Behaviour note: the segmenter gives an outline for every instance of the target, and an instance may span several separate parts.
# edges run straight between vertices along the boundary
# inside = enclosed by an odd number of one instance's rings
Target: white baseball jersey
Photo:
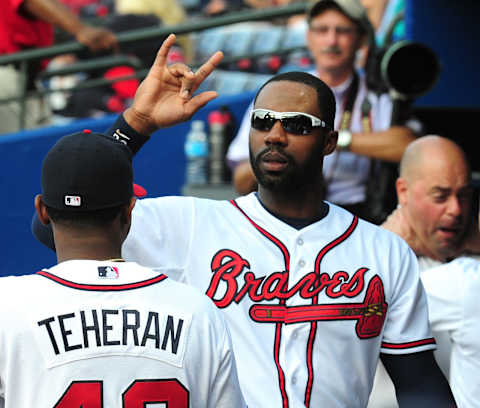
[[[6,408],[130,408],[245,407],[240,390],[230,338],[223,318],[210,300],[195,289],[168,279],[165,274],[152,271],[133,263],[86,261],[66,261],[34,275],[0,278],[0,296],[2,303],[0,314],[0,399]]]
[[[435,348],[428,324],[425,295],[419,279],[416,258],[406,243],[393,233],[358,219],[339,207],[330,204],[328,215],[321,220],[298,231],[269,213],[253,193],[232,202],[186,197],[169,197],[139,200],[134,210],[132,227],[123,248],[123,256],[143,263],[152,268],[165,267],[175,278],[198,288],[209,296],[224,313],[231,333],[243,393],[249,408],[280,407],[359,407],[366,406],[380,352],[395,354],[411,353]]]
[[[336,151],[324,157],[323,172],[325,178],[329,184],[327,195],[328,200],[335,203],[348,204],[363,202],[366,197],[366,186],[369,175],[370,165],[370,158],[347,151]],[[391,123],[392,103],[388,95],[384,94],[378,96],[372,92],[368,92],[364,76],[360,76],[359,88],[352,112],[352,118],[350,128],[352,132],[362,132],[362,120],[361,105],[367,95],[371,106],[371,112],[370,116],[372,129],[377,132],[388,129]],[[237,162],[249,159],[250,112],[253,106],[252,101],[242,120],[238,133],[230,145],[227,154],[228,161]],[[335,129],[339,128],[348,89],[352,81],[353,76],[340,85],[331,88],[335,97],[336,103]],[[316,71],[311,71],[311,75],[317,75]]]
[[[456,401],[459,408],[469,408],[480,407],[480,311],[478,299],[480,291],[480,261],[470,258],[462,257],[422,273],[421,278],[428,298],[429,317],[434,335],[447,335],[451,344],[449,382]]]
[[[369,403],[367,408],[398,408],[393,384],[389,376],[381,362],[379,362]],[[449,330],[437,329],[437,321],[438,316],[435,312],[432,316],[431,305],[429,308],[429,316],[432,327],[432,332],[435,339],[437,348],[434,353],[436,361],[447,379],[452,383],[452,379],[450,379],[450,368],[452,357],[452,337]],[[420,271],[420,276],[423,281],[423,275],[432,269],[436,271],[439,266],[444,265],[442,268],[449,269],[446,264],[428,257],[422,256],[417,257]],[[452,286],[449,280],[446,286],[442,283],[433,278],[437,274],[433,272],[428,272],[429,279],[432,279],[433,284],[443,288],[445,290],[451,290]],[[480,256],[472,254],[468,255],[472,263],[475,261],[480,262]],[[441,313],[445,312],[444,308],[446,304],[441,308]],[[444,317],[453,319],[455,317],[447,315]],[[451,274],[451,279],[455,279],[455,274]],[[456,265],[457,261],[455,260],[452,265]],[[428,289],[426,286],[427,296],[428,298]],[[462,301],[459,296],[458,302]],[[458,343],[457,346],[457,356],[458,354]],[[429,304],[433,302],[429,299]],[[450,294],[454,295],[453,290]],[[429,287],[432,284],[427,283]],[[463,406],[459,404],[459,408]],[[468,275],[465,272],[464,276]],[[454,358],[458,359],[458,356]]]

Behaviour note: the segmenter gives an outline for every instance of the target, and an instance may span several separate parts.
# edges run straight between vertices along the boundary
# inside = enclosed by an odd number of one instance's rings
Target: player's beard
[[[281,147],[274,145],[266,147],[255,156],[250,147],[250,163],[259,185],[270,191],[284,194],[299,191],[321,182],[321,172],[323,148],[322,143],[318,143],[310,152],[305,161],[301,165],[296,161],[293,156],[284,151]],[[262,159],[266,154],[276,152],[282,155],[287,161],[286,167],[282,171],[274,172],[265,171],[261,165]]]

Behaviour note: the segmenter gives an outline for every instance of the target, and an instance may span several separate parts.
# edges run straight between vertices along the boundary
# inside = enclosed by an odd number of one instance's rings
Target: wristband
[[[338,132],[337,149],[341,150],[342,151],[349,150],[352,142],[352,133],[348,130],[342,130]]]
[[[148,141],[149,137],[139,133],[130,126],[124,119],[123,115],[119,115],[116,120],[105,133],[105,135],[111,137],[116,140],[128,146],[134,155],[138,152],[143,145]]]

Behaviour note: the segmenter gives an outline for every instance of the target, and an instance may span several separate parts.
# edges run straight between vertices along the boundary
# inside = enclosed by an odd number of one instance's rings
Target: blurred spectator
[[[202,9],[204,14],[209,15],[209,16],[223,14],[229,12],[237,11],[243,9],[260,9],[271,8],[275,7],[284,6],[291,3],[305,0],[209,0],[204,4]]]
[[[70,33],[79,42],[87,46],[91,51],[110,50],[117,48],[117,40],[115,34],[109,30],[90,26],[84,23],[67,7],[56,0],[6,0],[2,2],[3,8],[0,14],[0,55],[14,53],[18,51],[52,45],[54,40],[53,31],[54,25]],[[21,89],[20,85],[22,80],[16,64],[0,67],[0,99],[4,99],[19,96]],[[32,97],[27,100],[25,128],[30,128],[50,123],[51,118],[50,110],[42,97]],[[16,102],[0,104],[0,133],[14,132],[20,130],[20,104]],[[43,66],[39,64],[30,64],[27,81],[27,90],[35,90],[35,78]]]
[[[389,0],[361,0],[362,5],[364,6],[368,15],[369,19],[373,26],[374,30],[377,30],[381,23],[384,13],[386,5],[389,3]]]
[[[164,26],[177,25],[188,22],[189,17],[179,0],[115,0],[115,12],[119,14],[138,15],[146,15],[150,14],[156,16]],[[178,43],[181,47],[185,55],[185,59],[187,63],[193,62],[194,52],[194,44],[189,34],[179,35],[177,39]],[[153,50],[154,55],[157,50]],[[150,62],[147,66],[151,66]]]
[[[70,10],[81,17],[89,19],[99,18],[103,17],[114,12],[114,0],[61,0],[63,4],[70,8]]]
[[[202,8],[202,13],[207,16],[218,16],[230,12],[238,11],[247,7],[246,3],[242,0],[208,0]]]
[[[58,91],[49,95],[49,99],[52,109],[56,116],[56,120],[60,122],[65,119],[69,119],[89,117],[98,117],[107,114],[120,112],[127,108],[132,103],[134,94],[140,83],[139,79],[135,77],[136,71],[133,67],[127,66],[115,66],[98,72],[88,73],[77,73],[72,75],[52,77],[49,82],[49,88]],[[83,89],[74,87],[79,84],[84,80],[94,78],[112,80],[127,77],[129,79],[122,79],[106,85]],[[74,89],[65,92],[65,89]]]
[[[130,106],[135,92],[140,83],[139,79],[134,77],[137,72],[137,66],[146,67],[152,64],[163,38],[154,38],[122,43],[118,49],[121,54],[132,58],[136,65],[115,66],[110,68],[98,69],[72,75],[52,77],[47,84],[50,89],[58,89],[49,98],[57,118],[70,118],[93,117],[111,113],[118,113]],[[156,15],[149,14],[120,14],[114,13],[104,18],[104,25],[116,33],[144,28],[159,27],[163,24]],[[84,80],[101,79],[113,80],[122,77],[133,77],[93,88],[75,89],[66,93],[63,89],[70,88]],[[60,66],[75,63],[80,60],[72,56],[61,56],[56,58],[50,63],[48,68],[54,69]],[[169,63],[178,62],[184,62],[184,55],[180,47],[172,47],[169,57]]]
[[[336,109],[335,128],[339,130],[339,138],[336,151],[324,158],[324,175],[327,188],[326,200],[340,205],[363,218],[371,219],[367,192],[368,182],[376,181],[374,160],[398,162],[406,146],[416,137],[412,130],[404,126],[390,126],[393,106],[392,102],[387,94],[376,94],[368,89],[365,76],[355,69],[356,53],[366,41],[373,41],[373,29],[367,17],[365,10],[358,0],[321,0],[312,4],[307,18],[309,26],[306,37],[307,44],[315,63],[315,69],[310,72],[318,76],[331,87],[336,98]],[[234,168],[234,185],[239,193],[246,194],[256,188],[256,181],[249,162],[248,139],[250,124],[250,106],[245,115],[239,131],[228,151],[227,158]]]

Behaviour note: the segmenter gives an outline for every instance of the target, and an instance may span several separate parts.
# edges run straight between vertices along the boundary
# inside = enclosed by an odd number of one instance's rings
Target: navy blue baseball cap
[[[105,209],[127,204],[134,195],[143,196],[147,193],[142,187],[133,184],[132,154],[129,148],[122,143],[102,134],[83,131],[62,137],[49,151],[43,161],[41,178],[42,190],[42,201],[49,207],[60,210],[69,211],[91,211]]]

